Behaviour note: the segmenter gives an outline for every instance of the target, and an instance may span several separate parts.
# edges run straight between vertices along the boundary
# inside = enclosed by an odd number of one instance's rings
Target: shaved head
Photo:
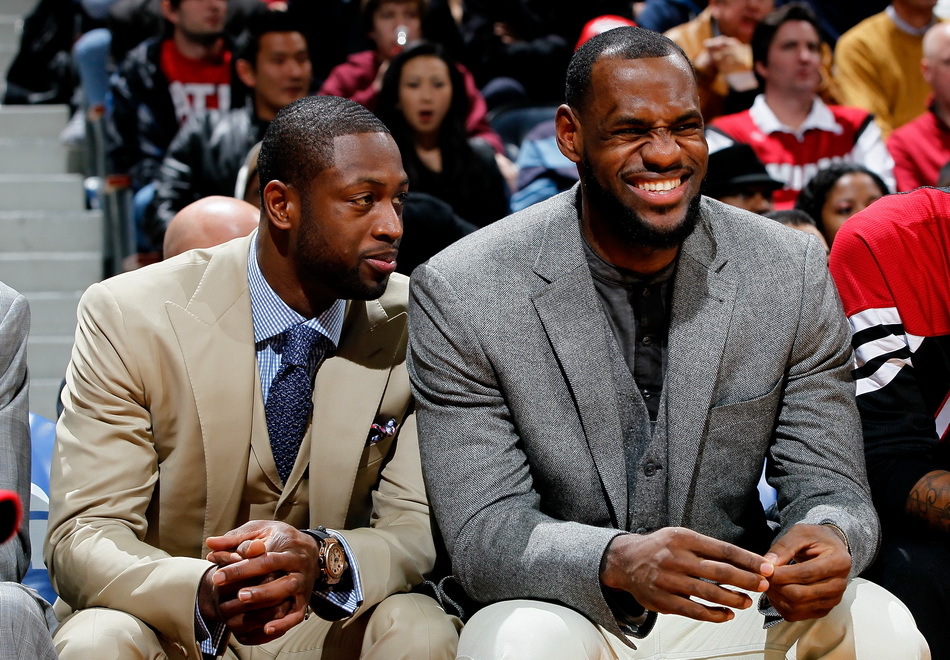
[[[254,206],[242,200],[221,196],[210,196],[192,203],[177,213],[169,224],[165,234],[163,252],[166,259],[192,249],[212,247],[235,238],[246,236],[259,225],[260,211]]]
[[[930,60],[938,59],[940,50],[950,39],[950,22],[938,22],[928,30],[923,39],[923,58]]]

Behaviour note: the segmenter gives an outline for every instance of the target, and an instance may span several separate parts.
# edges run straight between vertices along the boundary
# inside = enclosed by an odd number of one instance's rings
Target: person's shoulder
[[[726,260],[751,264],[755,269],[762,265],[775,265],[784,262],[789,263],[803,258],[811,235],[788,227],[768,218],[723,203],[708,197],[702,197],[701,216],[715,243],[717,250]]]
[[[893,21],[882,11],[861,21],[842,34],[835,46],[836,54],[840,53],[843,47],[845,51],[860,46],[873,46],[880,47],[880,43],[875,43],[878,34],[893,25]]]
[[[919,116],[903,125],[894,129],[888,138],[887,142],[889,147],[893,144],[908,143],[908,146],[913,146],[912,142],[916,142],[923,135],[935,138],[940,135],[942,130],[935,115],[932,110],[929,109]]]
[[[105,291],[118,307],[145,308],[171,302],[185,307],[200,286],[207,283],[205,276],[213,262],[221,267],[222,276],[234,277],[238,271],[246,273],[248,242],[246,236],[212,248],[192,250],[166,260],[125,273],[119,274],[90,287],[82,297],[88,301],[97,300]]]
[[[546,226],[551,220],[571,216],[576,220],[576,190],[572,188],[492,223],[464,237],[430,259],[428,263],[441,272],[458,274],[467,273],[484,279],[494,273],[504,275],[506,267],[516,263],[531,264],[536,256],[541,238]]]

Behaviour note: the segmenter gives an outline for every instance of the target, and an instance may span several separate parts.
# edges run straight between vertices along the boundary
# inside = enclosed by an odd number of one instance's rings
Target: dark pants
[[[879,554],[874,564],[862,575],[885,588],[903,601],[913,615],[920,630],[930,645],[933,660],[950,660],[950,542],[946,535],[933,531],[885,529]]]

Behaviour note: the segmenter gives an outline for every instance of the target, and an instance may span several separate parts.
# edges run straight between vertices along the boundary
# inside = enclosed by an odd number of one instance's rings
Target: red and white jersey
[[[882,139],[880,130],[869,113],[859,108],[826,105],[819,97],[815,98],[810,112],[801,126],[795,130],[783,124],[768,105],[764,95],[759,95],[749,110],[715,119],[707,130],[707,138],[711,153],[738,141],[749,144],[763,163],[771,177],[785,183],[785,187],[775,193],[775,208],[780,209],[791,208],[804,185],[820,170],[838,162],[851,162],[865,166],[883,179],[890,191],[894,190],[893,160]]]
[[[162,44],[160,64],[162,72],[166,77],[178,120],[181,125],[194,114],[210,109],[229,109],[231,105],[231,52],[226,50],[217,62],[186,58],[178,50],[171,39],[167,39]]]

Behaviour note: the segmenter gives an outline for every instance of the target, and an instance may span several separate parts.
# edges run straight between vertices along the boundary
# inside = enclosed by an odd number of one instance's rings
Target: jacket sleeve
[[[170,145],[159,170],[155,183],[155,194],[146,218],[146,229],[156,245],[161,245],[165,230],[176,213],[200,197],[194,187],[195,178],[200,174],[194,168],[202,168],[202,150],[207,146],[201,141],[206,123],[203,115],[199,114],[187,121]],[[219,113],[210,113],[215,117],[220,117]]]
[[[203,559],[173,556],[145,540],[148,530],[147,512],[157,488],[160,457],[151,433],[151,422],[136,349],[126,327],[121,309],[109,289],[99,283],[90,287],[80,302],[78,326],[63,399],[65,409],[57,425],[57,439],[51,466],[50,520],[44,555],[55,590],[74,609],[101,607],[121,610],[138,617],[184,649],[191,649],[190,657],[201,657],[195,639],[194,606],[200,579],[211,564]]]
[[[31,549],[29,533],[30,475],[31,459],[28,408],[28,380],[26,358],[26,346],[30,325],[30,312],[27,301],[22,295],[17,295],[0,312],[0,347],[0,489],[11,490],[18,494],[23,504],[24,522],[17,536],[8,542],[0,545],[0,581],[20,582],[29,567]],[[5,299],[9,289],[0,292]]]

